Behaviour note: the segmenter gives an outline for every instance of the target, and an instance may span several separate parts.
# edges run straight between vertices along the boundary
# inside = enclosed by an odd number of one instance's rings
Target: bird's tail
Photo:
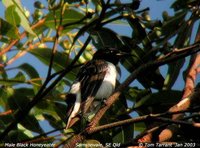
[[[84,115],[88,113],[93,101],[94,101],[94,97],[88,97],[86,101],[85,102],[81,102],[81,96],[78,92],[78,94],[76,94],[76,99],[75,99],[76,101],[74,102],[72,107],[68,110],[67,114],[68,118],[67,122],[66,129],[70,128],[73,124],[73,119],[79,112],[81,109],[81,114]],[[73,100],[71,97],[69,100]]]
[[[80,89],[81,85],[80,87],[81,83],[79,82],[75,82],[71,87],[71,88],[70,92],[71,96],[76,96],[73,98],[68,98],[68,100],[67,104],[70,104],[71,105],[71,109],[70,110],[67,114],[68,115],[68,119],[66,129],[70,127],[72,125],[70,125],[72,120],[78,113],[80,109],[81,103],[81,87]]]
[[[81,103],[81,95],[82,94],[78,93],[74,96],[76,96],[76,98],[75,102],[68,112],[67,113],[68,119],[66,129],[70,127],[71,126],[71,122],[73,118],[77,115],[80,109]]]

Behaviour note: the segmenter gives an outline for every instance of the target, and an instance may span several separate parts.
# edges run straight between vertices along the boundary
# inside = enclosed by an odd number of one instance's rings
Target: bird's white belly
[[[95,97],[97,99],[108,98],[112,93],[114,89],[114,87],[111,83],[107,81],[103,81],[101,86],[98,91]]]
[[[108,98],[113,92],[115,88],[117,75],[117,71],[115,67],[112,63],[108,62],[108,71],[105,76],[103,81],[102,84],[98,90],[96,95],[95,98],[97,99]]]

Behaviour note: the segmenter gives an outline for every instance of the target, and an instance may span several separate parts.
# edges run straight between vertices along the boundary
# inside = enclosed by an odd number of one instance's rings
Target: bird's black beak
[[[118,53],[115,55],[122,57],[126,57],[131,56],[131,54],[126,52],[122,52],[122,51]]]

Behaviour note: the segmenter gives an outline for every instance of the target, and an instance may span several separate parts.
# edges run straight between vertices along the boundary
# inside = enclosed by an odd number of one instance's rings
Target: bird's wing
[[[81,98],[84,103],[82,111],[84,113],[86,112],[90,105],[93,101],[96,94],[102,83],[104,78],[107,71],[107,67],[108,65],[106,61],[102,60],[93,60],[84,65],[80,70],[80,71],[77,76],[77,82],[78,80],[81,84]]]
[[[70,127],[71,121],[78,113],[81,108],[83,114],[87,112],[90,106],[93,101],[96,94],[102,83],[104,78],[107,71],[107,62],[103,60],[93,60],[91,61],[90,61],[81,67],[81,68],[74,83],[72,84],[71,89],[66,102],[69,105],[67,113],[67,124],[66,128]]]

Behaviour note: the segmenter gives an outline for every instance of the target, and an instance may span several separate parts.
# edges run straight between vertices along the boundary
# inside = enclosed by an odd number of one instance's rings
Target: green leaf
[[[44,118],[48,121],[51,126],[57,129],[60,128],[61,128],[65,125],[63,125],[63,121],[61,120],[57,120],[54,115],[53,117],[51,114],[43,114]]]
[[[41,25],[40,27],[34,28],[34,31],[37,35],[38,36],[43,33],[48,29],[45,25]]]
[[[150,87],[160,90],[163,88],[164,82],[165,79],[164,79],[159,70],[160,69],[152,68],[150,69],[152,70],[147,70],[140,74],[137,79],[145,88],[149,88]]]
[[[19,130],[11,130],[13,131],[9,132],[8,136],[4,139],[5,141],[3,142],[9,142],[16,143],[20,141],[21,141],[31,138],[27,136],[23,131]]]
[[[125,36],[121,36],[121,38],[125,44],[127,46],[125,46],[128,53],[129,51],[131,55],[134,55],[121,60],[121,62],[126,69],[131,72],[137,68],[138,66],[144,62],[145,62],[143,58],[142,58],[145,54],[144,50],[138,46],[137,47],[136,41],[135,41],[129,37]]]
[[[128,37],[124,36],[120,37],[125,45],[127,52],[130,52],[131,56],[121,60],[121,62],[126,69],[130,72],[134,71],[136,68],[150,60],[154,59],[155,55],[155,54],[145,57],[144,55],[146,54],[143,49],[138,46],[135,41]],[[151,70],[147,70],[139,75],[138,76],[137,78],[140,83],[146,88],[152,87],[153,88],[160,89],[163,87],[164,79],[157,68],[152,68]]]
[[[22,72],[18,72],[18,73],[14,78],[6,79],[0,79],[0,84],[5,85],[15,85],[24,83],[28,83],[26,81],[26,79],[23,73]]]
[[[20,69],[24,71],[31,79],[34,78],[39,78],[40,77],[38,73],[35,68],[31,65],[26,63],[23,64],[17,67]],[[41,84],[42,83],[40,79],[39,83]]]
[[[62,117],[65,118],[63,114],[65,114],[65,109],[59,109],[58,106],[55,105],[55,101],[53,100],[58,100],[58,96],[54,96],[52,91],[51,93],[50,91],[50,94],[44,98],[44,99],[40,101],[40,103],[35,106],[34,110],[34,114],[38,116],[42,116],[41,115],[46,118],[46,116],[51,116],[51,118],[57,121],[61,121],[61,119],[59,115],[58,115],[57,111],[62,111],[59,114],[62,114]]]
[[[33,138],[34,137],[32,132],[29,130],[25,128],[20,124],[18,124],[18,129],[24,132],[24,135],[25,133],[28,137]]]
[[[63,15],[61,15],[61,11],[60,10],[56,10],[54,15],[54,12],[49,12],[51,13],[47,14],[45,22],[45,25],[49,27],[50,28],[54,29],[59,25],[60,25],[60,17],[62,16],[62,21],[61,25],[63,25],[75,22],[81,20],[84,16],[83,14],[73,9],[66,9],[63,14]],[[66,28],[65,27],[65,32],[68,31],[69,31],[81,25],[82,24],[75,24],[77,25],[72,25]],[[56,19],[56,24],[57,26],[55,26],[55,17]]]
[[[14,95],[14,89],[8,86],[3,86],[5,87],[1,87],[0,92],[0,106],[5,110],[9,109],[8,106],[8,98]]]
[[[146,128],[146,125],[142,122],[137,122],[139,123],[134,123],[134,127],[135,131],[139,132],[143,132]]]
[[[140,111],[143,110],[144,112],[144,108],[146,108],[145,111],[147,111],[147,107],[151,107],[152,108],[152,112],[150,113],[160,113],[165,111],[169,109],[169,107],[173,106],[175,104],[181,99],[182,95],[182,91],[174,90],[165,90],[167,91],[162,91],[155,93],[150,94],[142,98],[138,101],[136,102],[135,107],[136,108],[141,108]],[[148,112],[144,113],[147,114],[147,113]],[[160,107],[155,107],[158,106]]]
[[[12,8],[12,10],[13,11],[16,11],[13,13],[17,13],[20,18],[20,25],[29,33],[34,36],[35,36],[35,34],[31,28],[29,21],[26,16],[24,12],[25,12],[23,9],[19,0],[2,0],[3,3],[7,9],[10,7]],[[14,6],[15,8],[15,10],[13,10],[14,9],[12,7]]]
[[[119,99],[112,105],[111,110],[114,114],[115,113],[116,116],[120,115],[126,111],[127,106],[127,102],[125,101],[126,99],[124,95],[121,95]]]
[[[14,79],[12,80],[25,81],[26,80],[25,76],[22,72],[18,72],[16,76],[10,80]]]
[[[132,123],[131,125],[126,126],[122,126],[117,128],[116,129],[113,133],[113,135],[112,142],[115,143],[119,143],[117,144],[122,143],[124,143],[133,138],[134,127]]]
[[[41,61],[45,64],[48,65],[49,63],[52,52],[52,49],[48,48],[36,48],[29,51],[29,52],[34,55]],[[62,52],[57,51],[55,54],[53,66],[53,68],[57,71],[63,70],[65,68],[68,58],[68,56],[64,53],[60,53]]]
[[[171,89],[172,85],[173,86],[177,79],[180,73],[180,71],[185,62],[185,59],[181,59],[183,60],[179,60],[173,63],[169,64],[169,67],[167,75],[165,79],[164,85],[163,89]]]
[[[192,9],[190,8],[191,6],[192,5],[196,6],[198,3],[198,1],[196,0],[183,0],[185,1],[180,0],[176,0],[171,6],[171,8],[172,8],[176,11],[180,10],[181,9],[186,9],[184,8]]]
[[[33,84],[35,92],[37,92],[40,87],[42,84],[42,80],[40,78],[39,74],[35,68],[31,65],[26,63],[23,64],[17,67],[18,68],[22,70],[28,75],[32,82],[30,83]]]
[[[94,44],[96,48],[109,47],[114,47],[119,49],[123,47],[124,43],[123,42],[117,34],[113,31],[107,28],[101,28],[100,30],[96,31],[93,30],[92,33],[92,38],[93,44]]]
[[[11,109],[15,110],[19,109],[23,109],[25,105],[26,106],[27,105],[33,96],[34,94],[33,90],[29,88],[17,88],[19,89],[15,89],[13,95],[8,98],[8,104],[10,108]]]
[[[16,110],[20,109],[21,110],[26,106],[27,106],[31,99],[34,95],[33,90],[28,88],[17,88],[19,89],[15,89],[13,94],[12,96],[8,97],[8,104],[10,109]],[[35,117],[35,115],[28,115],[21,123],[24,127],[32,131],[40,133],[44,133],[43,132],[38,122]]]
[[[9,23],[1,18],[0,19],[0,33],[1,35],[5,35],[13,39],[19,39],[19,32],[17,28],[17,27],[14,26]]]
[[[47,100],[44,101],[43,99],[41,102],[40,100],[40,103],[36,105],[36,107],[34,109],[34,114],[37,116],[41,116],[42,114],[42,116],[47,114],[50,115],[57,120],[61,120],[60,119],[56,112],[55,111],[54,107],[56,107],[52,104],[53,103]],[[46,97],[45,99],[47,99]]]
[[[68,56],[66,53],[57,51],[54,56],[53,67],[54,70],[57,71],[63,70],[66,66],[67,68],[67,64],[71,62],[71,58],[70,60]],[[29,52],[34,55],[42,62],[48,66],[49,64],[50,58],[52,53],[52,49],[48,48],[36,48],[29,51]],[[76,69],[74,69],[70,71],[66,76],[66,78],[70,80],[74,80],[76,72]]]
[[[141,99],[142,98],[149,94],[150,94],[150,90],[146,89],[139,89],[135,87],[132,88],[132,87],[128,89],[129,90],[124,92],[127,99],[134,102]]]
[[[54,108],[56,112],[62,120],[62,121],[66,121],[66,114],[67,106],[65,102],[55,102],[55,107]]]
[[[63,1],[67,2],[71,4],[72,3],[76,3],[81,1],[79,0],[65,0]]]
[[[10,123],[13,121],[14,117],[10,114],[9,115],[1,116],[0,121],[0,130],[5,129],[9,124]]]
[[[133,31],[132,37],[138,39],[138,41],[139,41],[143,40],[146,36],[146,32],[144,26],[143,28],[138,18],[133,18],[132,16],[128,16],[130,17],[127,17],[127,20],[131,27],[132,27]]]
[[[14,5],[12,5],[8,7],[5,12],[5,17],[7,21],[11,24],[15,26],[18,26],[19,25],[21,21],[19,16],[17,12],[16,11],[16,6]]]
[[[180,24],[185,21],[184,19],[187,13],[187,11],[182,11],[178,12],[172,17],[168,20],[164,22],[162,27],[161,30],[162,34],[167,35],[173,33],[175,32],[173,31],[178,29],[176,28],[180,29]],[[156,33],[155,31],[154,33]]]
[[[42,128],[40,126],[38,121],[35,117],[34,115],[29,115],[25,117],[25,119],[21,122],[21,126],[22,125],[27,129],[34,132],[42,134],[43,132]]]
[[[139,43],[142,43],[144,47],[144,50],[147,51],[152,48],[151,41],[147,35],[146,32],[145,28],[143,27],[141,22],[137,17],[133,17],[130,15],[127,17],[126,18],[128,22],[132,28],[133,30],[132,34],[132,38],[136,40],[138,44]]]

